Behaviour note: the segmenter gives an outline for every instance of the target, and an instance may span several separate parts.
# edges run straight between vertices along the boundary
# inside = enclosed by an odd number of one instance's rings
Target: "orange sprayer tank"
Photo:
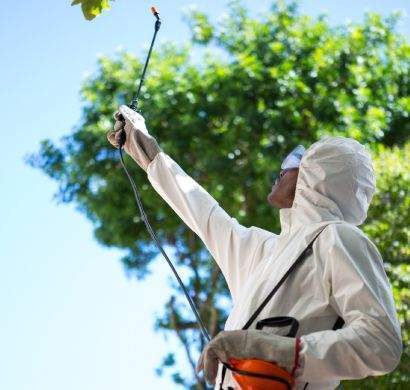
[[[275,364],[261,360],[253,359],[240,360],[230,359],[229,363],[234,369],[233,376],[235,380],[240,386],[240,390],[289,390],[293,388],[294,384],[294,379],[290,373]],[[254,373],[261,376],[259,377],[247,375],[242,375],[237,371],[242,371],[250,373]]]

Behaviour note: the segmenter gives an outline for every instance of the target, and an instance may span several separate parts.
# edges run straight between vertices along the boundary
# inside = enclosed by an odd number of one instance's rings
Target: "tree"
[[[142,94],[141,108],[151,131],[161,143],[162,148],[211,193],[227,211],[245,225],[255,225],[273,231],[279,231],[278,219],[265,201],[272,174],[278,171],[282,155],[299,142],[308,146],[324,134],[351,136],[373,149],[383,178],[365,230],[377,242],[388,265],[398,301],[403,312],[402,319],[408,333],[408,286],[405,282],[409,262],[408,241],[408,207],[402,207],[402,191],[409,187],[408,170],[398,170],[404,163],[409,131],[410,45],[395,32],[396,16],[385,18],[369,13],[361,24],[331,27],[324,17],[314,18],[299,14],[295,5],[276,1],[269,11],[254,19],[238,2],[231,2],[229,15],[218,23],[212,23],[205,14],[194,10],[187,19],[192,31],[191,43],[184,46],[165,44],[155,52]],[[139,278],[147,277],[149,264],[156,259],[157,252],[136,212],[129,185],[122,171],[116,150],[108,145],[104,134],[113,127],[112,115],[120,104],[130,102],[142,65],[140,59],[124,51],[115,57],[99,59],[96,72],[82,86],[83,115],[77,126],[57,144],[45,139],[28,161],[58,182],[57,200],[74,204],[94,223],[96,239],[102,244],[124,249],[123,263],[128,273]],[[151,221],[179,267],[211,334],[215,335],[223,326],[229,301],[228,291],[219,271],[200,242],[150,187],[143,172],[128,159],[129,168],[139,185]],[[180,340],[192,369],[204,343],[176,285],[156,325],[158,330],[175,335]],[[201,378],[178,371],[173,353],[165,357],[160,371],[172,372],[175,381],[188,388],[206,388]],[[400,366],[399,375],[376,379],[373,383],[404,383],[410,376],[408,366]],[[199,65],[191,60],[190,51],[195,44],[209,48]],[[215,47],[224,52],[223,56],[215,55]]]

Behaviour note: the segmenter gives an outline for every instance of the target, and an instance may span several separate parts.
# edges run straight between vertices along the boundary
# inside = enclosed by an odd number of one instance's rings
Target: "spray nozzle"
[[[150,11],[151,9],[152,14],[154,15],[156,19],[155,26],[155,30],[158,31],[160,27],[161,23],[161,21],[158,10],[157,9],[155,6],[151,6]]]
[[[159,13],[156,7],[154,6],[153,6],[149,9],[151,9],[151,11],[156,18],[159,19]]]

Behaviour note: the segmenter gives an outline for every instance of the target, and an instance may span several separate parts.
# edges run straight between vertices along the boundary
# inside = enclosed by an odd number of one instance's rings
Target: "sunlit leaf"
[[[87,20],[91,20],[95,18],[96,16],[100,15],[103,10],[106,10],[110,8],[110,0],[73,0],[71,4],[72,6],[75,5],[81,5],[81,8],[84,16]]]

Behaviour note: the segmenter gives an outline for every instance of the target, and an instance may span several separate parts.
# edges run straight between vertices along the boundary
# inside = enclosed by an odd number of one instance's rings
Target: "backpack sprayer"
[[[286,371],[275,364],[260,360],[252,359],[242,360],[230,359],[230,362],[222,362],[225,374],[227,369],[231,370],[235,379],[243,390],[290,390],[294,384],[294,380],[291,374]],[[189,293],[172,262],[167,255],[149,221],[143,206],[138,189],[125,164],[123,157],[122,148],[126,140],[126,134],[124,130],[120,131],[118,148],[121,164],[130,182],[139,211],[147,230],[156,246],[167,262],[184,293],[204,339],[209,342],[211,338],[199,314],[198,310]],[[161,23],[159,13],[155,7],[151,7],[151,11],[155,18],[154,32],[136,94],[128,107],[137,112],[138,101],[140,93],[145,77],[151,54]],[[223,383],[220,383],[220,389],[223,389]]]

